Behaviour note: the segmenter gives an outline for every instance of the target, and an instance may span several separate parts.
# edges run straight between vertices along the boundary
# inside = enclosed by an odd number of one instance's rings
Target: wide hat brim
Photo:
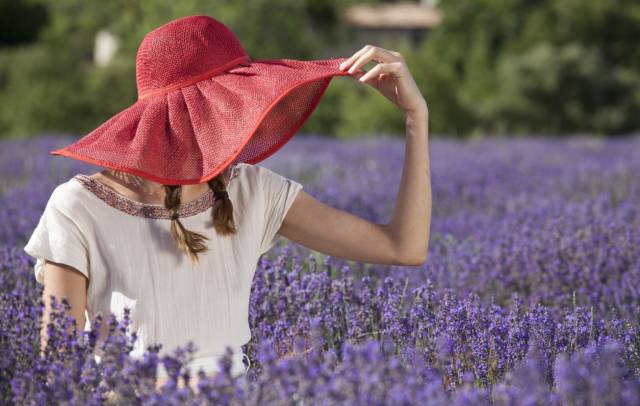
[[[70,145],[50,152],[50,154],[64,156],[100,166],[130,173],[164,184],[193,184],[205,182],[216,176],[228,166],[240,162],[254,164],[267,158],[284,146],[315,110],[333,77],[338,76],[351,76],[348,72],[339,70],[339,65],[348,58],[327,59],[307,61],[288,59],[254,60],[235,66],[221,73],[158,95],[141,99],[112,117],[91,132]]]

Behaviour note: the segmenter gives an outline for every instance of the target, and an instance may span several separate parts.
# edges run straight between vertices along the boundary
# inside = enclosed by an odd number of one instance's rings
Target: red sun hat
[[[54,155],[59,155],[137,175],[159,183],[180,185],[202,183],[215,177],[228,166],[241,162],[253,164],[265,159],[282,147],[304,123],[315,109],[334,75],[350,76],[348,72],[339,70],[339,66],[346,58],[305,61],[292,59],[273,59],[251,60],[235,34],[226,26],[210,16],[197,15],[173,20],[146,34],[137,51],[136,60],[137,101],[112,117],[88,134],[70,145],[50,152]]]

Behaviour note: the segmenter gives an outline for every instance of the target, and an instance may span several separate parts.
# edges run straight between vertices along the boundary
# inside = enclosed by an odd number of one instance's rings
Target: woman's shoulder
[[[264,166],[243,163],[237,165],[238,176],[240,179],[239,183],[243,185],[238,187],[243,190],[247,190],[253,197],[259,196],[265,202],[270,201],[274,202],[281,198],[286,191],[290,191],[293,194],[303,188],[302,184],[294,179],[284,176],[273,170]]]
[[[231,173],[231,179],[235,178],[237,176],[249,176],[253,173],[255,172],[255,165],[247,163],[241,162],[234,165],[232,170]]]
[[[48,201],[47,205],[53,206],[57,209],[70,213],[77,213],[86,208],[87,202],[87,197],[86,190],[78,180],[77,175],[74,176],[56,186],[53,190]]]
[[[257,165],[246,163],[237,163],[234,167],[231,173],[230,182],[236,182],[249,187],[258,183],[262,172],[261,167]]]
[[[279,181],[286,179],[285,177],[266,167],[254,164],[244,163],[239,163],[235,165],[232,177],[238,176],[249,182],[256,183],[273,182],[274,180]]]

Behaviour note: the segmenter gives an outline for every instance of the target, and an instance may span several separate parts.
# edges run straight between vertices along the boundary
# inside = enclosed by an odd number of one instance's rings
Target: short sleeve
[[[56,189],[49,200],[39,221],[24,249],[25,252],[36,259],[34,270],[35,278],[38,283],[43,284],[45,259],[53,262],[65,264],[74,268],[89,278],[89,267],[88,244],[85,234],[77,220],[72,217],[67,210],[63,209],[59,204],[61,189]]]
[[[278,232],[287,213],[294,201],[298,193],[303,187],[300,183],[280,175],[265,167],[255,166],[257,173],[257,179],[261,186],[263,197],[262,201],[264,214],[264,225],[261,242],[260,250],[260,254],[265,253],[275,245],[279,236]]]

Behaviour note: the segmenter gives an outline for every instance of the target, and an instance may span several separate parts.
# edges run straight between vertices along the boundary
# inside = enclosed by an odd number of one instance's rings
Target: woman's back
[[[178,247],[170,232],[171,212],[162,206],[137,202],[124,196],[92,177],[78,174],[54,190],[38,225],[25,248],[27,253],[36,258],[35,278],[43,284],[44,258],[74,267],[88,278],[87,311],[89,324],[98,313],[122,316],[125,307],[131,308],[132,329],[138,336],[132,356],[141,356],[149,344],[162,343],[161,354],[192,340],[196,345],[195,358],[222,354],[226,345],[238,347],[247,343],[251,337],[248,322],[248,309],[251,284],[259,257],[276,243],[278,230],[288,209],[302,185],[262,167],[241,163],[234,167],[227,186],[228,197],[233,203],[233,211],[237,233],[223,236],[217,234],[211,224],[214,196],[211,190],[179,206],[180,220],[185,228],[206,235],[208,250],[198,255],[199,260],[194,262]],[[106,334],[106,322],[100,335]]]

